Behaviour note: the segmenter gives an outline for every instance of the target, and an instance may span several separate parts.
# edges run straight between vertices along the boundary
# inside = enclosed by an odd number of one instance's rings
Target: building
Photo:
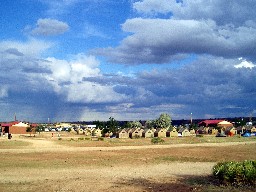
[[[6,123],[2,123],[0,124],[1,128],[1,133],[5,134],[5,133],[9,134],[10,132],[10,127],[15,124],[16,124],[20,123],[18,121],[14,121],[12,122]]]
[[[209,127],[216,127],[219,125],[217,124],[221,122],[224,120],[205,120],[200,122],[199,121],[198,126]]]
[[[27,131],[30,126],[29,124],[21,122],[18,123],[13,125],[9,127],[9,134],[27,134]],[[31,130],[30,133],[32,130],[31,128]]]
[[[21,122],[16,121],[12,122],[6,123],[1,123],[1,130],[2,134],[26,134],[28,129],[29,128],[33,129],[34,128],[29,125],[29,124]]]

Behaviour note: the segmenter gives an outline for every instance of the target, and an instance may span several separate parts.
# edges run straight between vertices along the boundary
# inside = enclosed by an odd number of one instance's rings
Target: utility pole
[[[191,111],[190,118],[190,122],[192,128],[193,119],[192,121],[192,113]]]

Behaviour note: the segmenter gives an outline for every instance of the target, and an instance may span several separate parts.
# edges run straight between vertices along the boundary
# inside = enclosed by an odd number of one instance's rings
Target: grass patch
[[[58,141],[58,144],[74,147],[105,147],[126,146],[135,146],[152,145],[152,139],[157,140],[154,138],[145,138],[133,139],[127,138],[129,139],[108,138],[98,138],[99,142],[95,142],[93,141],[89,138],[80,138],[73,137],[75,138],[62,138],[62,141]],[[160,138],[164,141],[160,143],[162,144],[161,145],[184,144],[189,144],[208,143],[215,143],[236,142],[245,142],[256,141],[255,137],[248,138],[238,137],[232,137],[220,138],[212,136],[206,136],[204,137],[187,137],[179,138],[181,137],[164,138]],[[69,141],[76,141],[74,142],[67,142]]]
[[[255,159],[255,150],[256,144],[247,144],[245,145],[230,146],[220,147],[187,147],[157,150],[155,151],[155,155],[153,155],[156,162],[171,162],[175,161],[188,162],[212,162],[233,161],[242,161],[248,159]],[[157,153],[157,151],[161,151],[161,155]]]
[[[156,141],[159,139],[155,138],[140,138],[134,139],[126,138],[128,139],[110,138],[104,138],[99,137],[98,140],[100,142],[93,142],[90,137],[67,137],[69,138],[62,137],[62,141],[58,141],[58,144],[75,147],[104,147],[125,146],[139,146],[155,144],[155,143],[151,141]],[[175,137],[161,138],[162,140],[161,144],[163,145],[178,144],[187,144],[208,143],[215,143],[236,142],[245,142],[256,141],[256,137],[248,137],[248,138],[236,136],[230,137],[220,138],[222,137],[216,137],[212,135],[206,135],[203,137],[198,137],[194,136],[188,137]],[[75,142],[66,142],[68,141],[77,141]]]
[[[170,138],[170,144],[188,144],[205,143],[217,143],[234,142],[245,142],[256,141],[256,137],[241,137],[237,135],[232,137],[216,137],[213,135],[205,135],[202,137],[174,137]]]
[[[177,162],[175,161],[182,162],[206,162],[210,160],[207,159],[188,156],[164,156],[162,157],[157,157],[154,159],[158,162]]]
[[[31,145],[31,143],[29,142],[17,140],[13,140],[13,139],[11,140],[0,140],[0,149],[17,149]]]
[[[151,140],[152,145],[153,144],[161,144],[165,142],[165,140],[161,138],[157,137],[153,138]]]

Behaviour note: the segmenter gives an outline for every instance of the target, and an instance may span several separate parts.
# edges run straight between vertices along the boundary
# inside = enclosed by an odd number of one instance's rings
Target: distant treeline
[[[192,120],[192,124],[196,126],[199,122],[206,120],[212,120],[216,119],[230,121],[228,122],[235,123],[234,126],[241,126],[246,125],[247,122],[253,122],[254,126],[256,123],[256,117],[237,117],[233,118],[219,118],[201,119],[194,119]],[[172,120],[172,123],[170,123],[174,126],[179,126],[190,125],[191,121],[191,119],[186,119],[188,120],[182,119],[180,120]],[[71,123],[78,124],[82,124],[86,125],[95,124],[95,121],[77,121],[73,122],[68,122]],[[130,121],[117,121],[119,126],[121,127],[125,125],[129,122],[132,122]],[[139,122],[144,126],[146,122],[146,120],[140,120]],[[108,122],[106,121],[101,121],[104,122]]]

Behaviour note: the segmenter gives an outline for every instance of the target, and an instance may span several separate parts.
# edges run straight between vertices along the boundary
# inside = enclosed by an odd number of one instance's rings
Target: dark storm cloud
[[[98,83],[116,85],[114,90],[120,94],[124,94],[128,97],[127,102],[133,103],[133,108],[140,109],[153,107],[154,106],[160,109],[159,102],[162,105],[170,105],[169,110],[173,110],[171,106],[183,106],[180,108],[175,109],[175,114],[184,115],[186,109],[188,114],[192,111],[199,116],[203,114],[206,119],[208,114],[212,114],[211,118],[216,114],[223,117],[226,116],[231,116],[235,114],[241,114],[254,110],[254,103],[256,103],[256,87],[255,83],[256,72],[255,68],[237,68],[233,67],[239,63],[239,59],[225,59],[220,57],[218,58],[210,56],[204,56],[199,58],[189,65],[186,65],[178,69],[161,70],[147,71],[138,73],[133,77],[116,76],[101,76],[100,78],[86,79]]]
[[[161,1],[146,0],[134,3],[134,8],[140,12],[145,13],[150,13],[155,12],[164,13],[173,12],[171,19],[166,19],[150,17],[128,19],[122,26],[123,31],[128,32],[128,36],[122,40],[119,46],[115,47],[100,48],[93,51],[94,54],[104,56],[111,62],[117,63],[128,64],[157,63],[168,63],[180,57],[183,58],[189,54],[205,54],[227,58],[234,58],[243,57],[250,60],[255,61],[256,49],[256,24],[255,1],[224,1],[220,0],[214,1],[183,1],[183,3],[179,3],[167,0]]]
[[[25,67],[21,70],[26,73],[36,73],[41,74],[39,73],[43,74],[42,73],[50,74],[53,72],[50,70],[45,68],[37,67],[39,68],[31,67]]]
[[[154,16],[158,13],[165,14],[172,13],[172,18],[179,19],[186,19],[190,20],[191,19],[195,20],[210,19],[216,21],[218,25],[234,24],[239,26],[248,22],[249,21],[255,21],[256,15],[255,11],[256,5],[255,0],[250,0],[244,1],[240,0],[236,1],[232,0],[193,0],[195,1],[185,0],[180,1],[174,0],[163,0],[159,1],[151,0],[141,0],[143,1],[138,1],[133,4],[133,8],[140,13],[150,16],[150,15]]]
[[[204,20],[200,21],[192,20],[181,20],[147,19],[137,18],[135,19],[127,20],[123,26],[123,30],[134,33],[122,41],[121,45],[115,48],[108,48],[95,50],[95,53],[101,55],[106,56],[111,62],[128,64],[151,63],[168,63],[171,59],[176,57],[179,55],[192,54],[206,54],[231,58],[236,58],[240,56],[254,60],[255,59],[256,41],[256,28],[242,27],[235,28],[231,26],[217,26],[215,22],[210,20]]]
[[[10,48],[4,51],[9,54],[11,54],[17,56],[24,56],[24,54],[19,51],[15,48]]]

